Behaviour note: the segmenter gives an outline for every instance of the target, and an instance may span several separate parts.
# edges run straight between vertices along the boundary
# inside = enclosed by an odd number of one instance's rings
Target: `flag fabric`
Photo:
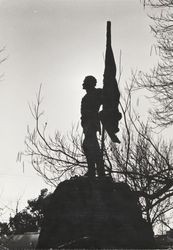
[[[120,94],[116,78],[116,66],[112,49],[111,42],[111,22],[107,22],[107,38],[106,47],[105,62],[105,66],[103,84],[103,109],[100,113],[100,119],[102,123],[104,128],[107,132],[113,142],[117,142],[118,143],[120,142],[116,134],[119,131],[118,124],[122,116],[118,109]]]

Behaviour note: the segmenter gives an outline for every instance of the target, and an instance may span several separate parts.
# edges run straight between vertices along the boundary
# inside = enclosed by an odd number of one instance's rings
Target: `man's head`
[[[87,76],[86,76],[83,82],[83,89],[87,89],[85,90],[90,89],[91,89],[95,88],[97,81],[95,77],[91,75]]]

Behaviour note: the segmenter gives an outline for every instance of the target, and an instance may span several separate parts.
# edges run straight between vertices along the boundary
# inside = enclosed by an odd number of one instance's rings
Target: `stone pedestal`
[[[138,200],[127,184],[123,183],[115,183],[111,178],[107,177],[101,179],[97,178],[91,179],[87,177],[79,177],[60,183],[52,196],[51,202],[46,212],[37,247],[42,249],[53,248],[71,249],[76,248],[94,249],[117,248],[150,248],[154,247],[154,241],[152,229],[142,217],[140,206]]]

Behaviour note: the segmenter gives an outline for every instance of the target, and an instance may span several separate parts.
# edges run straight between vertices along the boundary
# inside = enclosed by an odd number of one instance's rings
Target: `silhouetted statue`
[[[95,88],[97,80],[93,76],[89,76],[85,77],[83,85],[83,89],[85,89],[87,93],[82,99],[81,108],[81,123],[85,137],[83,144],[83,148],[85,155],[87,159],[88,167],[88,171],[87,175],[92,177],[96,176],[96,172],[99,177],[106,175],[104,169],[103,152],[103,148],[101,149],[98,142],[97,136],[97,132],[101,133],[100,120],[103,126],[102,135],[102,140],[104,140],[104,131],[106,130],[113,143],[121,143],[116,135],[119,130],[118,125],[120,120],[122,116],[118,109],[120,95],[116,78],[116,66],[112,49],[111,44],[111,22],[107,21],[107,41],[106,45],[105,66],[103,84],[103,89],[99,89]],[[98,112],[102,104],[103,106],[102,111]],[[102,141],[102,145],[105,143]]]
[[[100,121],[99,116],[99,111],[100,107],[103,103],[103,91],[104,90],[95,88],[97,82],[94,76],[87,76],[84,80],[83,85],[83,89],[85,89],[87,93],[86,94],[83,98],[81,104],[81,123],[85,137],[83,143],[83,147],[84,153],[87,159],[88,167],[88,171],[87,175],[90,177],[95,177],[97,171],[98,176],[101,177],[105,176],[104,165],[102,153],[98,142],[97,136],[97,132],[101,133]]]

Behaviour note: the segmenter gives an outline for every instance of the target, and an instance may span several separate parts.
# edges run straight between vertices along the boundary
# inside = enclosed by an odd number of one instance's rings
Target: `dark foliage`
[[[15,234],[22,234],[26,232],[35,232],[39,230],[42,224],[43,219],[46,207],[48,205],[50,197],[50,194],[48,194],[48,190],[46,189],[42,189],[40,194],[37,199],[28,200],[28,206],[24,209],[16,214],[15,216],[10,218],[10,225],[11,231]]]

